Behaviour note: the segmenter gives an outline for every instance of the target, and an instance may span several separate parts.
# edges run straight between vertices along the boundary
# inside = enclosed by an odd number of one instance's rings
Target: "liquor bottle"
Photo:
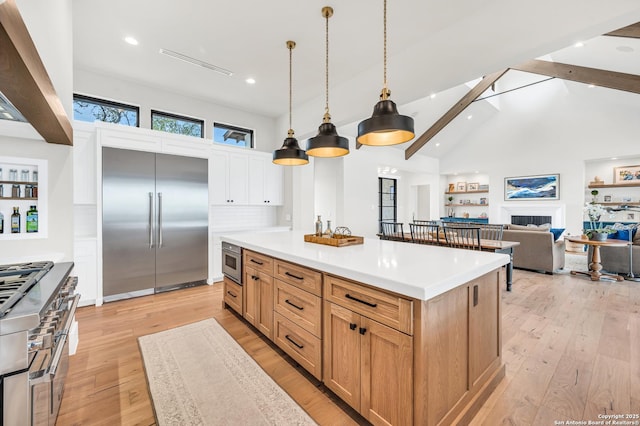
[[[331,221],[329,220],[327,220],[327,226],[324,232],[323,231],[323,236],[331,238],[333,237],[333,232],[331,229]]]
[[[317,220],[315,223],[315,235],[321,237],[322,235],[323,227],[321,217],[320,215],[317,216]]]
[[[14,207],[13,209],[13,213],[11,216],[11,233],[20,233],[20,218],[19,207]]]
[[[3,234],[4,232],[4,216],[2,212],[0,212],[0,234]]]
[[[32,205],[27,213],[26,220],[26,232],[29,233],[38,232],[38,212],[36,206]]]

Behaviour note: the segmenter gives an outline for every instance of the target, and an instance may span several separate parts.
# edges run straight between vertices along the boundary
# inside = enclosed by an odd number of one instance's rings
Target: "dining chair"
[[[480,239],[497,240],[503,240],[503,234],[504,224],[477,224],[480,228]]]
[[[456,248],[460,248],[474,250],[481,250],[480,239],[480,227],[461,226],[444,224],[443,229],[447,246]]]
[[[435,224],[428,224],[410,223],[411,242],[421,244],[439,245],[440,237],[439,238],[440,227],[437,223]]]
[[[437,220],[424,220],[414,219],[412,223],[416,224],[425,225],[439,225],[439,221]]]
[[[403,223],[397,222],[381,222],[382,234],[381,239],[386,240],[403,241],[405,240],[404,235],[403,227]]]

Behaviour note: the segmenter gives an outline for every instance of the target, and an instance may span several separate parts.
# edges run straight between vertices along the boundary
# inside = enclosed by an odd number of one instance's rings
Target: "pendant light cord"
[[[384,45],[383,54],[383,58],[384,56],[383,63],[384,63],[383,70],[384,68],[383,75],[383,87],[381,97],[381,99],[385,100],[391,95],[387,87],[387,0],[384,0],[383,26],[384,31],[383,32],[383,47]]]
[[[294,132],[292,128],[292,50],[296,45],[294,41],[287,41],[287,47],[289,50],[289,124],[288,137],[294,137]]]
[[[325,119],[330,119],[329,112],[329,38],[328,34],[329,30],[329,15],[327,12],[325,15],[325,77],[325,100],[326,98],[325,107]]]

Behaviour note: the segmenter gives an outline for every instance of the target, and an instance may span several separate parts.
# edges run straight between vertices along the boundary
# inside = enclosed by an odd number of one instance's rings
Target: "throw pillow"
[[[554,236],[554,242],[557,241],[562,234],[565,230],[565,228],[552,228],[551,227],[550,232],[552,232]]]
[[[509,228],[511,230],[520,230],[531,231],[544,232],[548,232],[550,228],[541,228],[535,225],[530,226],[528,225],[510,225]]]

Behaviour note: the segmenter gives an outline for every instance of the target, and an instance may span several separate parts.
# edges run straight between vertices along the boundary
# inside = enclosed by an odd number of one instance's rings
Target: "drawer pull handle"
[[[290,305],[299,310],[303,310],[304,308],[305,307],[301,307],[289,301],[289,299],[286,299],[285,302],[286,303]]]
[[[349,326],[351,330],[355,330],[357,326],[358,325],[354,323],[350,323]]]
[[[289,337],[289,335],[285,335],[285,338],[293,344],[300,349],[304,348],[304,345],[301,345],[299,344]]]
[[[363,335],[366,333],[367,329],[365,328],[361,328],[363,327],[359,328],[359,332],[362,336]]]
[[[227,291],[227,295],[228,294],[233,297],[236,298],[237,298],[237,295],[233,294],[231,291]]]
[[[354,297],[347,293],[345,296],[348,299],[350,299],[366,305],[374,308],[378,306],[377,305],[376,303],[371,303]]]
[[[256,260],[252,258],[251,260],[250,258],[250,261],[259,265],[263,265],[265,263]]]
[[[302,280],[305,278],[303,277],[297,276],[287,271],[286,273],[285,271],[285,275],[286,275],[293,278],[300,280]]]
[[[259,276],[252,275],[251,278],[254,280],[259,280]]]

